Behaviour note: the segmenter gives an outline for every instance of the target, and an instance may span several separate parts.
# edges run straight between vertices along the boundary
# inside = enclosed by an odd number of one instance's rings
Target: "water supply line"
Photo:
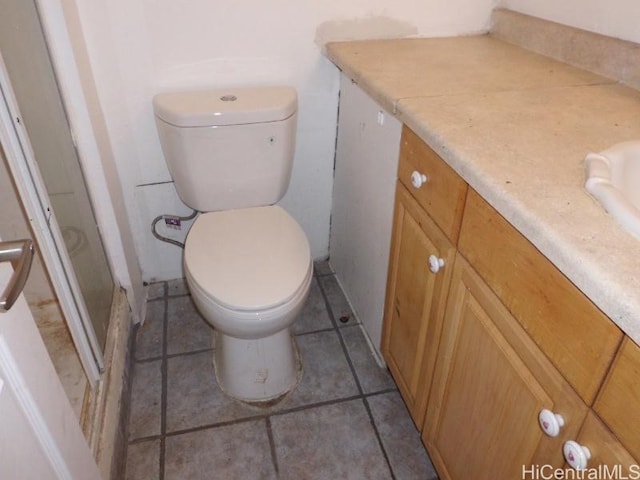
[[[182,216],[163,214],[158,216],[152,221],[151,228],[152,233],[154,237],[160,240],[174,245],[184,249],[184,243],[161,235],[156,231],[156,225],[159,221],[167,218],[176,219],[181,222],[191,220],[196,217],[199,212],[197,210],[193,210],[192,214],[188,216]]]

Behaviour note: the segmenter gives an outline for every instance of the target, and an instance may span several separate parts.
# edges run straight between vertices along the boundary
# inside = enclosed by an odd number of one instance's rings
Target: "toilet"
[[[309,243],[303,230],[283,208],[274,204],[283,197],[288,187],[293,163],[297,113],[297,93],[292,87],[212,89],[158,94],[153,100],[156,124],[164,156],[178,194],[185,204],[200,212],[187,235],[184,252],[184,275],[194,303],[204,318],[213,328],[215,373],[219,385],[228,395],[247,402],[268,402],[279,398],[295,387],[302,373],[299,356],[290,328],[302,309],[309,292],[313,271]]]

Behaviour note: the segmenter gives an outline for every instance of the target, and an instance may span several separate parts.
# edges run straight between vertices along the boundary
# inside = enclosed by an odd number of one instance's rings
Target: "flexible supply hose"
[[[186,221],[191,220],[196,217],[199,212],[193,209],[193,213],[188,216],[166,215],[168,214],[159,215],[152,221],[151,230],[154,237],[160,240],[174,245],[184,249],[184,243],[178,241],[161,235],[157,233],[156,228],[156,224],[167,217],[177,218],[181,221]]]

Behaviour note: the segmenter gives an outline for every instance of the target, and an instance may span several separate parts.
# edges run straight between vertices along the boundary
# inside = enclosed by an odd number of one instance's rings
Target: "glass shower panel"
[[[97,338],[103,351],[106,337],[115,286],[98,230],[79,161],[54,73],[34,0],[3,0],[2,14],[0,18],[0,47],[19,106],[50,201],[51,206],[61,230],[69,256]]]

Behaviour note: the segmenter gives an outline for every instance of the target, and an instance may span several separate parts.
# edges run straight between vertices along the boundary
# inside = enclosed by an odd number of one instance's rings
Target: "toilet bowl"
[[[295,148],[297,109],[296,89],[284,87],[213,89],[163,93],[154,96],[153,105],[161,147],[178,195],[185,204],[200,212],[187,235],[184,252],[184,268],[187,284],[197,308],[214,330],[214,362],[217,381],[225,392],[238,399],[251,402],[271,401],[285,394],[295,386],[301,375],[300,359],[289,328],[301,311],[309,291],[313,273],[309,243],[303,230],[283,208],[275,205],[285,194],[290,180]]]
[[[295,386],[300,376],[300,361],[289,328],[301,311],[309,292],[313,271],[308,242],[302,230],[289,214],[277,205],[202,214],[196,221],[190,231],[185,244],[184,267],[186,280],[195,304],[204,317],[215,330],[214,363],[218,383],[227,394],[245,401],[270,401],[283,395]]]

